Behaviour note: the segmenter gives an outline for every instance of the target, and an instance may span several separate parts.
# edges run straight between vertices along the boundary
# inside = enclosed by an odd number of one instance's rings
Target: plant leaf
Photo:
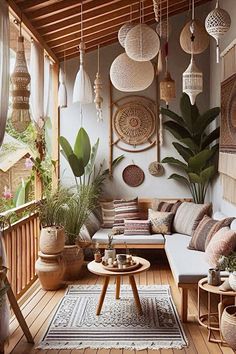
[[[88,163],[90,159],[91,149],[90,140],[88,135],[84,128],[80,128],[78,133],[76,139],[74,147],[74,153],[77,157],[78,159],[82,159],[84,168]]]
[[[199,116],[194,125],[194,130],[199,134],[203,134],[208,125],[215,120],[218,116],[220,112],[220,108],[219,107],[215,107],[207,111],[202,115]]]
[[[175,173],[171,175],[167,178],[169,179],[173,179],[179,182],[186,184],[188,187],[189,185],[190,184],[188,179],[185,177],[181,175]]]
[[[188,165],[181,161],[175,158],[171,157],[167,157],[163,159],[162,162],[163,163],[167,163],[178,166],[179,167],[187,171],[188,169]]]
[[[16,207],[20,206],[21,205],[25,204],[25,183],[22,177],[21,185],[16,201]]]
[[[183,126],[185,125],[183,120],[182,117],[181,117],[174,112],[170,110],[163,107],[161,107],[160,111],[163,115],[167,116],[173,120],[181,126],[185,127]]]
[[[81,177],[84,173],[84,168],[83,161],[80,157],[79,159],[74,153],[70,155],[68,159],[69,163],[75,177]]]
[[[192,150],[192,152],[199,152],[199,147],[192,138],[183,138],[185,139],[181,139],[180,142],[184,144]]]
[[[189,159],[189,167],[192,172],[200,173],[201,171],[206,165],[208,161],[213,155],[216,152],[214,151],[205,149],[205,150],[202,151]]]
[[[205,183],[209,181],[209,180],[213,178],[216,172],[216,170],[214,166],[209,166],[200,173],[201,178],[203,183]]]
[[[114,159],[112,163],[112,167],[113,169],[124,159],[124,155],[121,155],[119,156],[115,159]],[[108,175],[109,173],[109,169],[107,169],[103,171],[103,175]]]
[[[85,171],[86,175],[90,175],[92,172],[94,168],[95,164],[95,162],[96,158],[99,145],[99,138],[98,138],[95,144],[92,146],[90,159],[88,165],[86,167]]]
[[[68,160],[69,157],[72,153],[73,155],[73,150],[70,144],[66,138],[62,136],[59,137],[59,142],[62,149],[61,153],[62,153],[64,157]]]
[[[188,172],[189,179],[191,183],[195,183],[199,184],[202,183],[202,179],[201,178],[198,174],[191,172],[189,174]]]
[[[194,155],[192,151],[188,148],[176,142],[174,142],[172,143],[175,148],[178,152],[183,158],[187,163],[189,159]]]
[[[178,140],[185,138],[191,138],[191,136],[189,132],[183,127],[177,123],[172,121],[168,121],[164,123],[164,127]]]
[[[186,93],[184,93],[181,98],[180,103],[180,108],[182,115],[182,117],[188,129],[191,133],[194,133],[194,123],[197,119],[199,115],[199,113],[198,109],[196,105],[191,105],[191,103],[189,97]]]
[[[216,140],[219,139],[220,133],[220,127],[218,127],[214,130],[208,135],[203,139],[202,146],[203,149],[207,148],[208,146]]]

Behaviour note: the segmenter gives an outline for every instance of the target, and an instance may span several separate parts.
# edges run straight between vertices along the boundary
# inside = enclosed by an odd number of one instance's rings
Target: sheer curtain
[[[1,147],[4,137],[6,124],[7,116],[9,101],[9,72],[10,62],[9,64],[10,59],[9,38],[9,16],[8,5],[5,0],[1,0],[0,3],[0,145]]]
[[[0,302],[0,344],[4,343],[4,341],[8,338],[9,334],[9,316],[10,318],[9,306],[6,295],[4,295]],[[4,242],[1,231],[0,232],[0,255],[1,261],[3,266],[7,267],[6,255],[5,251]],[[0,289],[4,288],[4,283],[0,278]],[[0,8],[1,10],[1,5]]]

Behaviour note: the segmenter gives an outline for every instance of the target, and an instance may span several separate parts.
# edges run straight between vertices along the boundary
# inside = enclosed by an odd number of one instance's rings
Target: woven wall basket
[[[114,117],[114,129],[117,135],[121,140],[127,144],[135,146],[136,145],[140,145],[146,143],[150,137],[154,134],[155,130],[155,116],[151,109],[144,105],[140,103],[129,102],[125,104],[118,109]]]
[[[192,49],[193,54],[199,54],[206,50],[209,45],[210,41],[210,38],[206,30],[205,31],[205,26],[198,20],[190,20],[190,21],[186,23],[186,24],[182,30],[180,36],[180,44],[182,48],[186,53],[191,54],[191,35],[190,26],[193,26],[194,31],[194,35],[193,50]]]
[[[143,170],[138,166],[134,164],[128,166],[123,170],[123,174],[122,174],[124,182],[128,185],[132,187],[136,187],[142,184],[144,180],[145,176]]]
[[[142,62],[138,62],[133,60],[128,57],[126,53],[123,53],[116,57],[111,66],[110,71],[110,78],[112,83],[115,88],[123,92],[133,92],[145,90],[146,88],[150,86],[154,78],[154,69],[152,64],[150,61]]]

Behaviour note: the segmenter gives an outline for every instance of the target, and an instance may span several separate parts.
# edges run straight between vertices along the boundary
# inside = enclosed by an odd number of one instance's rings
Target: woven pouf
[[[221,318],[221,322],[220,326],[222,335],[224,339],[233,350],[236,350],[236,306],[227,306],[224,310]]]

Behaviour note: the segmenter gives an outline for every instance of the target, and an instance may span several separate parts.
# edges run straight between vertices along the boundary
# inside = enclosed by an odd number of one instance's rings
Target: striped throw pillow
[[[129,220],[125,219],[125,224],[124,235],[150,235],[150,221],[148,220]]]
[[[154,234],[160,233],[163,234],[171,234],[172,220],[173,222],[174,213],[170,212],[163,212],[155,211],[151,209],[149,209],[148,212],[148,219],[150,220],[151,224],[151,232]]]
[[[188,248],[204,252],[209,243],[212,238],[221,228],[225,227],[230,226],[230,225],[234,218],[226,218],[219,221],[213,219],[206,215],[205,215],[198,225],[193,234],[190,242]]]
[[[122,233],[124,233],[125,223],[125,219],[136,220],[140,219],[139,214],[138,202],[138,198],[136,198],[132,200],[114,200],[115,214],[113,230],[113,232],[117,234]]]
[[[171,212],[175,214],[177,211],[182,202],[181,201],[171,202],[167,202],[159,200],[154,200],[152,209],[156,211],[165,212]]]
[[[101,202],[102,214],[103,222],[101,226],[103,228],[107,228],[105,229],[112,228],[114,224],[115,213],[115,210],[113,201],[108,201],[110,202]]]

